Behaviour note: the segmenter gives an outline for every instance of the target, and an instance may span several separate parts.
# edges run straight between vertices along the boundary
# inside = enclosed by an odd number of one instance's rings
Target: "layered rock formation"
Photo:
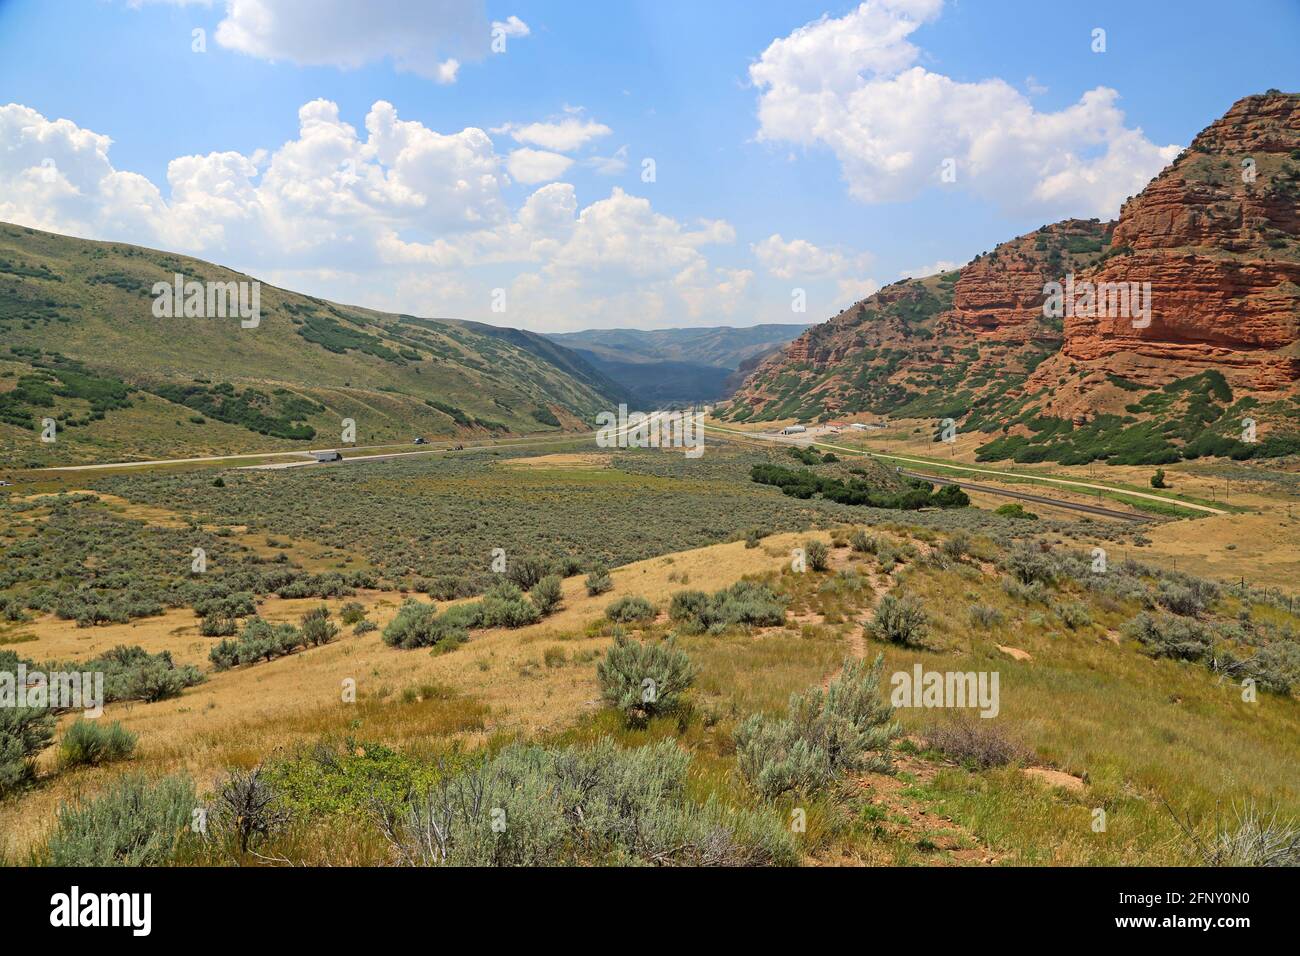
[[[1099,411],[1116,412],[1132,401],[1131,388],[1153,388],[1208,369],[1219,370],[1235,390],[1267,396],[1295,391],[1300,371],[1300,95],[1271,93],[1244,98],[1204,132],[1138,196],[1126,202],[1116,223],[1069,219],[1002,244],[949,276],[897,282],[809,331],[757,368],[736,394],[731,413],[740,420],[804,417],[859,411],[921,415],[935,404],[924,397],[944,388],[972,408],[1010,407],[1010,399],[1036,402],[1042,412],[1083,422]],[[1043,317],[1044,285],[1069,275],[1078,283],[1151,285],[1150,322],[1131,311],[1101,315],[1084,309],[1056,320]]]
[[[1150,283],[1153,315],[1145,327],[1127,315],[1078,317],[1066,321],[1063,357],[1093,364],[1146,370],[1145,384],[1162,384],[1165,377],[1215,367],[1236,387],[1262,391],[1284,390],[1300,380],[1300,358],[1296,353],[1300,271],[1297,242],[1300,220],[1300,96],[1268,94],[1241,99],[1224,117],[1200,134],[1178,159],[1123,208],[1112,242],[1120,252],[1082,277],[1097,283]]]

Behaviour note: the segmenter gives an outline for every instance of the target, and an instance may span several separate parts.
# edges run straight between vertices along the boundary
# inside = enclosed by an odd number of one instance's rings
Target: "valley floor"
[[[612,590],[592,597],[580,573],[563,579],[563,605],[539,624],[472,631],[469,641],[446,650],[392,648],[380,638],[410,592],[379,587],[329,599],[262,597],[256,613],[271,622],[291,622],[323,603],[337,621],[344,604],[357,601],[377,629],[266,661],[213,672],[196,613],[183,607],[124,623],[85,627],[47,615],[0,628],[0,648],[34,660],[87,660],[117,645],[135,645],[202,668],[207,680],[166,701],[110,704],[105,715],[140,736],[132,759],[96,767],[62,768],[53,747],[41,754],[35,785],[0,802],[4,859],[21,863],[54,830],[60,807],[101,794],[126,775],[188,774],[205,794],[229,767],[284,766],[291,777],[315,747],[332,748],[325,789],[390,784],[387,747],[401,753],[398,784],[415,786],[437,767],[521,741],[580,747],[607,736],[627,748],[671,739],[692,755],[690,797],[782,821],[803,820],[790,836],[800,860],[807,864],[1038,865],[1182,864],[1199,862],[1183,827],[1208,835],[1244,809],[1300,816],[1300,701],[1290,694],[1264,693],[1247,703],[1238,682],[1199,663],[1154,656],[1128,632],[1128,623],[1150,608],[1171,569],[1159,568],[1160,543],[1212,565],[1216,545],[1253,514],[1160,523],[1129,544],[1098,536],[1097,523],[1026,522],[951,514],[886,513],[845,509],[799,513],[804,530],[772,531],[621,563],[612,572]],[[819,793],[761,798],[739,770],[733,734],[749,713],[783,714],[790,694],[828,685],[850,661],[883,655],[883,684],[914,669],[999,674],[1001,697],[996,718],[900,706],[890,772],[852,772]],[[623,459],[577,450],[512,458],[467,473],[483,495],[510,495],[516,482],[606,493],[602,523],[624,520],[613,504],[666,482],[689,493],[679,458]],[[654,645],[673,632],[698,673],[684,710],[629,726],[602,699],[596,665],[623,631]],[[272,840],[243,862],[384,863],[392,858],[363,811],[345,801],[301,815],[291,833]],[[786,605],[785,623],[688,634],[667,613],[674,594],[691,589],[714,592],[744,579],[766,582]],[[1110,590],[1060,568],[1037,585],[1019,583],[1008,557],[1030,539],[1057,556],[1102,541],[1148,566],[1123,571],[1125,588]],[[1248,620],[1255,634],[1296,634],[1300,618],[1255,591],[1242,598],[1222,589],[1199,616],[1209,624]],[[195,516],[169,507],[147,486],[126,483],[90,505],[157,528],[184,526]],[[263,545],[267,514],[258,533],[238,527],[233,536],[266,556],[285,549],[323,571],[349,551],[334,541],[312,542],[310,532]],[[924,610],[929,635],[917,646],[890,643],[873,626],[885,597],[914,599]],[[1294,537],[1286,548],[1243,538],[1239,559],[1259,559],[1252,583],[1295,561]],[[644,597],[659,611],[652,620],[620,626],[607,619],[611,605],[630,596]],[[814,538],[830,547],[826,569],[796,573],[790,554]],[[976,742],[967,749],[938,743],[945,725]],[[674,500],[697,522],[703,513],[670,495],[659,520],[672,524]],[[764,499],[791,509],[804,506],[762,487]],[[355,480],[387,483],[383,470]],[[357,468],[426,467],[379,462]],[[354,681],[355,704],[343,698]]]

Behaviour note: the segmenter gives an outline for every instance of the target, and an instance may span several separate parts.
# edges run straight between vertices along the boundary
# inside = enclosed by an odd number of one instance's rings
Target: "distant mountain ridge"
[[[633,391],[641,401],[653,404],[717,400],[727,397],[739,382],[734,373],[773,353],[807,329],[808,324],[765,324],[747,327],[723,326],[656,330],[598,329],[567,333],[549,333],[547,337],[580,352],[586,360],[613,380]]]

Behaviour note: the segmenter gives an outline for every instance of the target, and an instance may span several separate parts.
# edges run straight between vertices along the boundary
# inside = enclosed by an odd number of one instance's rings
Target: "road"
[[[706,430],[751,438],[759,438],[774,443],[798,445],[812,444],[818,447],[881,460],[986,475],[1095,491],[1101,491],[1133,497],[1215,515],[1224,515],[1230,512],[1210,506],[1169,497],[1095,483],[946,463],[941,464],[917,458],[873,452],[860,448],[813,440],[806,436],[779,436],[766,433],[743,432],[706,424]],[[1074,510],[1092,506],[1074,506],[1056,499],[1040,498],[1059,507],[1070,507]],[[987,493],[1005,495],[1009,497],[1022,497],[1003,490],[983,487]],[[1102,509],[1116,516],[1132,517],[1131,513]],[[932,474],[921,474],[917,477],[938,481]],[[961,482],[951,481],[962,486],[967,486]]]
[[[1068,501],[959,480],[938,477],[934,475],[897,469],[903,475],[939,484],[954,485],[966,490],[1015,499],[1072,511],[1133,522],[1148,522],[1154,520],[1151,516],[1094,505]],[[791,441],[781,436],[759,433],[741,432],[709,426],[704,426],[709,430],[726,433],[726,437],[732,440],[773,443],[785,445],[799,445],[814,444],[818,446],[868,457],[895,457],[891,456],[877,456],[863,450],[821,442]]]

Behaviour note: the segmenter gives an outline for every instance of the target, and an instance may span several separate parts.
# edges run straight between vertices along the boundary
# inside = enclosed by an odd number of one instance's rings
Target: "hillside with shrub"
[[[573,428],[592,422],[596,412],[628,399],[628,393],[572,351],[538,334],[475,323],[390,314],[334,303],[261,283],[258,326],[243,329],[238,318],[154,317],[152,287],[181,273],[187,281],[238,282],[256,279],[201,260],[119,243],[87,241],[0,222],[0,443],[20,466],[332,446],[340,443],[344,418],[354,420],[358,445],[409,441],[413,434],[449,438],[485,437]],[[55,442],[40,441],[41,420],[56,420]]]

